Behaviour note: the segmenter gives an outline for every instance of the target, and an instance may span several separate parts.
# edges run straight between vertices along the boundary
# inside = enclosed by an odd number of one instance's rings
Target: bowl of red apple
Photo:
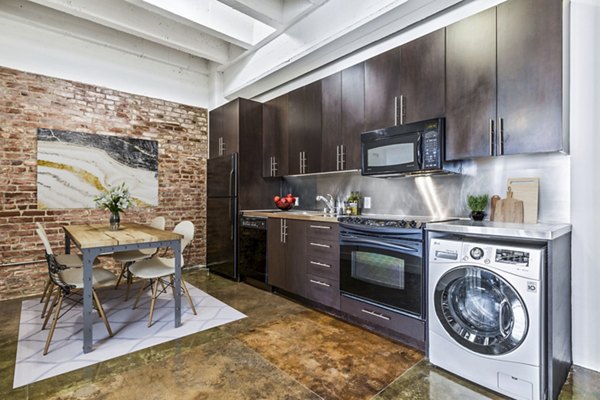
[[[292,194],[286,194],[288,195],[282,197],[280,196],[274,196],[273,200],[274,200],[275,204],[280,210],[284,211],[291,210],[293,207],[295,203],[296,199]]]

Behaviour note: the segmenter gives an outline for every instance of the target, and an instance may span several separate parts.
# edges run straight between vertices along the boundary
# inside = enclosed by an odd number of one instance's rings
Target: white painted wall
[[[573,352],[574,363],[600,372],[600,260],[598,249],[600,245],[600,212],[598,208],[600,196],[600,138],[600,27],[600,3],[596,0],[571,0],[571,36],[570,40],[571,52],[570,104],[571,110],[571,204],[571,218],[573,226],[572,247],[572,266]]]
[[[200,70],[190,58],[186,66],[173,54],[165,53],[161,59],[147,54],[143,47],[138,55],[115,46],[69,34],[67,30],[52,30],[44,26],[31,24],[0,12],[0,65],[8,68],[85,83],[140,95],[201,107],[208,107],[209,93],[208,74]],[[131,39],[133,46],[140,47],[145,43]],[[88,33],[93,39],[95,32],[92,31]]]

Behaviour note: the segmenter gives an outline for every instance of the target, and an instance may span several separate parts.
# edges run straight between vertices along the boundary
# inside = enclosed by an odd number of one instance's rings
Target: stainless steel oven
[[[399,221],[384,221],[388,226],[379,226],[357,224],[340,221],[340,289],[344,295],[369,302],[420,318],[423,316],[423,281],[424,277],[423,254],[423,230],[416,226],[412,227],[405,223],[401,227]],[[397,226],[389,226],[395,222]]]

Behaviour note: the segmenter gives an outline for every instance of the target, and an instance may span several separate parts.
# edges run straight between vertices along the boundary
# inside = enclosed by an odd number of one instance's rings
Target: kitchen
[[[582,118],[584,109],[593,105],[593,101],[583,101],[586,95],[593,100],[594,94],[581,88],[581,76],[570,76],[570,108],[562,107],[562,112],[553,113],[554,122],[558,117],[559,125],[570,124],[570,128],[558,132],[570,131],[570,139],[567,143],[561,135],[550,150],[539,147],[542,154],[510,149],[510,135],[503,150],[500,146],[500,125],[505,122],[508,133],[510,124],[508,117],[502,123],[500,113],[494,118],[492,156],[488,158],[490,143],[487,136],[466,157],[451,139],[452,129],[470,129],[450,125],[458,118],[452,118],[451,112],[463,113],[458,108],[454,111],[449,108],[448,98],[455,89],[457,98],[465,98],[461,92],[469,83],[462,80],[464,87],[452,89],[444,84],[430,85],[435,89],[445,88],[445,92],[429,98],[446,98],[446,111],[441,113],[433,107],[434,114],[412,116],[411,100],[415,95],[395,95],[385,80],[377,81],[381,73],[368,73],[379,67],[393,65],[393,49],[400,45],[405,49],[420,55],[419,46],[411,46],[414,41],[442,30],[442,44],[452,43],[446,27],[463,19],[450,13],[443,18],[433,19],[404,35],[398,35],[387,41],[380,42],[365,52],[352,54],[341,61],[301,76],[289,84],[276,82],[285,79],[275,73],[270,84],[274,90],[258,89],[266,82],[261,82],[254,90],[257,94],[240,96],[254,99],[248,107],[257,107],[256,102],[264,107],[261,112],[249,111],[249,117],[261,116],[259,124],[263,124],[262,138],[239,136],[237,147],[227,138],[219,140],[218,128],[213,128],[212,124],[219,121],[217,106],[211,110],[209,133],[208,189],[205,195],[207,208],[211,209],[210,161],[211,155],[235,150],[239,152],[240,189],[244,183],[264,182],[265,186],[254,199],[256,192],[239,192],[240,210],[257,209],[273,209],[272,196],[291,193],[299,198],[299,205],[289,212],[284,234],[294,235],[292,215],[317,210],[320,215],[325,203],[315,201],[317,196],[331,194],[343,200],[353,191],[360,191],[363,198],[370,197],[372,207],[363,210],[363,214],[382,214],[400,216],[468,217],[469,211],[466,206],[466,195],[487,193],[505,197],[508,178],[540,177],[538,221],[546,223],[573,223],[573,228],[573,281],[573,360],[575,364],[594,369],[597,351],[587,337],[593,330],[594,313],[589,304],[594,295],[592,291],[576,289],[589,287],[594,272],[579,257],[590,257],[578,247],[584,245],[593,235],[582,238],[584,230],[577,230],[577,222],[588,224],[589,215],[576,219],[590,205],[578,206],[585,196],[579,195],[577,189],[584,191],[591,190],[590,186],[579,180],[589,174],[588,164],[593,158],[578,157],[579,152],[592,151],[582,141],[583,132],[588,132],[587,116],[595,114],[591,111]],[[395,119],[407,119],[406,123],[445,116],[446,126],[446,157],[456,173],[443,176],[402,177],[386,179],[367,177],[360,174],[360,143],[348,141],[342,137],[340,142],[325,143],[320,141],[332,139],[354,126],[365,125],[364,131],[395,125]],[[221,202],[222,214],[207,213],[207,259],[215,248],[209,241],[216,236],[211,231],[211,218],[230,213],[231,202]],[[578,60],[582,67],[587,66],[584,51],[573,44],[571,48],[571,69],[575,70]],[[478,11],[490,11],[490,2],[472,2],[460,10],[468,15],[474,15]],[[441,82],[447,82],[451,65],[447,47],[441,54],[447,61],[424,63],[439,68],[447,77]],[[581,46],[582,40],[575,41],[574,37],[587,37],[588,33],[583,28],[584,24],[571,24],[571,42]],[[585,19],[580,12],[590,5],[571,2],[571,17]],[[289,139],[280,134],[269,140],[264,139],[269,130],[269,123],[273,124],[275,133],[288,128]],[[287,148],[287,159],[266,152],[268,146]],[[244,128],[248,122],[226,114],[222,119],[222,125],[233,122]],[[287,120],[276,116],[269,118],[269,111],[279,107],[287,110]],[[282,221],[275,221],[280,223],[279,227],[267,231],[279,240]],[[327,283],[326,276],[317,276],[316,282]],[[363,87],[364,94],[346,93]],[[489,132],[489,117],[485,117],[485,132]],[[552,124],[551,118],[541,117],[533,122],[541,120]],[[424,350],[425,340],[414,346]],[[239,105],[241,117],[243,100],[235,100]],[[375,99],[385,103],[385,107],[376,105]],[[501,156],[503,152],[524,154]],[[337,134],[323,135],[323,129]],[[498,84],[498,97],[504,85]],[[262,171],[256,172],[256,166],[262,164]],[[243,206],[257,201],[261,205]],[[322,112],[327,106],[334,112]],[[494,51],[491,56],[495,66],[496,62]],[[432,73],[418,70],[411,73]],[[321,155],[315,159],[313,150]],[[496,103],[496,88],[492,94]],[[281,146],[278,140],[288,141]],[[481,101],[476,104],[482,107],[485,102]],[[452,157],[448,157],[448,151],[454,152]],[[454,32],[460,33],[459,25]],[[329,219],[320,222],[332,223]],[[333,242],[332,238],[321,239]],[[301,148],[307,142],[309,147]],[[426,82],[436,82],[433,78]]]

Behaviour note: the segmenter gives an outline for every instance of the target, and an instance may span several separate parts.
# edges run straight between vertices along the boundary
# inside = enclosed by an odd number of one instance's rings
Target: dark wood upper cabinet
[[[364,63],[360,63],[323,79],[321,83],[322,97],[321,171],[325,172],[357,169],[360,168],[360,136],[364,129],[365,86]]]
[[[498,154],[510,154],[557,151],[564,149],[562,128],[562,1],[528,0],[510,0],[497,6],[497,57],[498,91],[497,101],[499,142]]]
[[[322,98],[322,125],[321,140],[322,144],[321,157],[321,169],[323,172],[340,170],[340,146],[342,143],[342,109],[341,100],[342,96],[341,77],[341,71],[321,80]]]
[[[321,156],[321,82],[317,81],[288,93],[288,132],[289,138],[288,161],[288,173],[292,175],[299,174],[320,172]]]
[[[365,61],[365,130],[368,131],[393,126],[397,124],[396,112],[397,100],[402,95],[400,73],[400,48],[395,48]]]
[[[342,141],[340,152],[341,170],[347,170],[358,169],[361,167],[360,162],[360,136],[365,130],[365,63],[361,63],[345,69],[341,73],[341,93],[342,97],[341,104],[342,110],[341,129]]]
[[[475,157],[489,156],[493,154],[494,134],[494,123],[496,116],[496,9],[492,8],[460,21],[447,27],[446,34],[446,160],[457,160]]]
[[[402,108],[398,110],[402,123],[408,123],[443,117],[445,112],[445,29],[440,29],[401,46],[400,53],[400,70],[399,79],[401,83],[400,100]]]
[[[562,3],[539,0],[510,0],[493,8],[449,26],[447,31],[446,142],[446,160],[455,160],[498,155],[558,151],[564,150],[566,146],[563,134],[562,83]]]
[[[212,158],[231,154],[239,151],[239,145],[238,140],[240,132],[239,129],[239,114],[240,100],[244,101],[244,99],[236,99],[211,111],[209,119],[209,156]]]
[[[263,177],[280,177],[288,174],[288,95],[284,94],[263,104],[263,138],[262,142],[263,152],[262,170]]]

